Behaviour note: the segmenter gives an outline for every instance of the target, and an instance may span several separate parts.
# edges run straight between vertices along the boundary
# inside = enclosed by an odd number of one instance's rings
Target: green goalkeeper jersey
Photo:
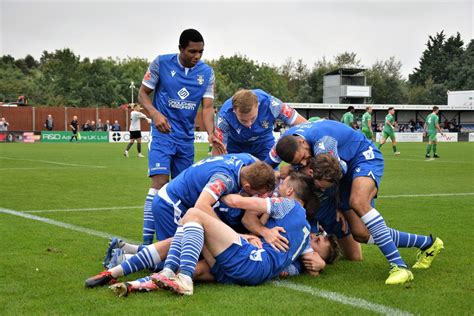
[[[394,118],[391,114],[387,114],[385,118],[385,122],[384,126],[383,131],[387,133],[393,133],[393,131],[394,131],[392,126],[393,126],[395,121]],[[387,125],[387,121],[390,122],[391,126],[388,124]]]
[[[433,134],[437,132],[436,126],[439,124],[439,116],[434,113],[432,113],[428,115],[426,119],[427,131],[429,134]]]
[[[371,129],[371,126],[368,125],[368,122],[372,120],[372,117],[370,113],[366,112],[365,112],[362,117],[362,128],[366,128]]]
[[[345,112],[341,120],[341,122],[347,125],[352,128],[353,126],[354,117],[352,113],[350,112]]]

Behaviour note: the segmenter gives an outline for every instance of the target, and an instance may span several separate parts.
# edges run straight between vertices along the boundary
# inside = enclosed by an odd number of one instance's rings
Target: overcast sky
[[[473,1],[447,1],[443,2],[423,1],[343,1],[321,2],[315,1],[295,2],[283,1],[195,2],[127,1],[16,1],[0,0],[0,55],[9,54],[18,59],[30,54],[39,59],[43,50],[52,51],[63,48],[70,48],[82,57],[141,57],[151,60],[158,54],[177,52],[178,38],[184,28],[197,28],[203,35],[206,43],[204,57],[209,59],[241,53],[255,60],[281,66],[289,56],[295,60],[301,58],[310,66],[324,56],[329,59],[345,51],[354,51],[366,67],[378,60],[384,60],[394,56],[403,63],[402,73],[406,76],[416,67],[429,36],[443,30],[450,36],[459,31],[465,43],[472,39],[474,10]]]

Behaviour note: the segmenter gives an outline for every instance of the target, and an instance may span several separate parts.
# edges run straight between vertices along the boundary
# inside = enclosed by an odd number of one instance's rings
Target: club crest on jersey
[[[258,249],[256,250],[252,250],[249,256],[249,260],[250,259],[253,261],[262,261],[262,252],[266,251],[263,249]]]
[[[262,121],[260,123],[263,128],[267,129],[269,126],[269,122],[266,120]]]
[[[185,87],[183,87],[183,88],[179,90],[177,94],[178,94],[178,95],[182,100],[186,99],[189,95],[189,93]]]
[[[177,71],[173,70],[170,72],[172,77],[174,77],[176,73],[176,72]]]
[[[203,85],[204,81],[204,76],[202,75],[198,75],[197,80],[199,85]]]

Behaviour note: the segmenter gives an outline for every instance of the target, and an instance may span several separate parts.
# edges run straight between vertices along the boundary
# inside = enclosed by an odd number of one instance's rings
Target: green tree
[[[368,85],[372,86],[372,96],[369,102],[377,104],[402,104],[407,102],[408,98],[406,86],[406,83],[403,79],[400,71],[402,64],[401,62],[396,60],[395,57],[391,57],[387,60],[383,61],[378,61],[368,69],[365,73]]]

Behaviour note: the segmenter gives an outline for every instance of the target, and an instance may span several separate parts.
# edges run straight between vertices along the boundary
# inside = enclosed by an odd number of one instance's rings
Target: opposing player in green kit
[[[433,112],[427,116],[425,122],[424,127],[424,131],[429,139],[429,143],[426,149],[426,153],[425,158],[431,158],[430,155],[431,149],[433,152],[433,158],[441,158],[437,154],[437,131],[443,136],[439,123],[439,119],[438,115],[439,111],[439,106],[433,106]]]
[[[396,155],[400,155],[400,152],[397,151],[396,146],[396,140],[394,130],[395,122],[394,113],[395,115],[395,110],[392,106],[388,108],[388,113],[385,118],[385,124],[382,133],[382,138],[379,145],[378,144],[378,148],[379,150],[386,141],[389,136],[392,142],[392,148],[395,156]]]
[[[373,139],[372,122],[372,114],[371,116],[372,111],[372,107],[371,106],[367,106],[369,107],[366,107],[366,112],[363,114],[362,119],[362,133],[370,140],[375,140]]]
[[[347,108],[347,112],[342,116],[341,121],[343,123],[354,129],[357,129],[357,123],[355,123],[354,118],[354,114],[355,110],[354,106],[350,106]]]

